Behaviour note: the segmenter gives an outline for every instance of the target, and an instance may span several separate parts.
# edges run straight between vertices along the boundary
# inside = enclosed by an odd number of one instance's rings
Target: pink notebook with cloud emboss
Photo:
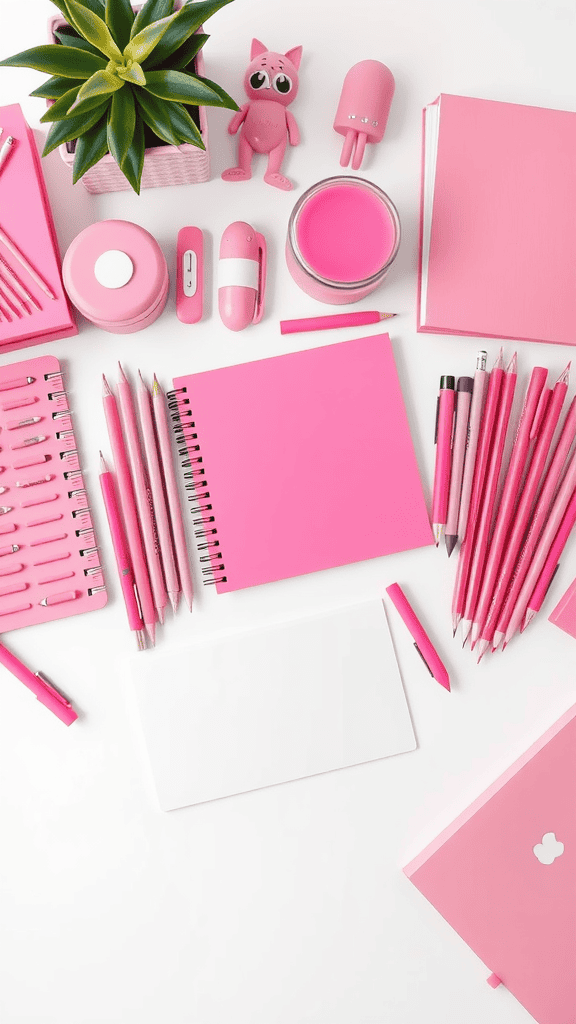
[[[172,407],[182,423],[181,451],[187,481],[194,485],[192,511],[202,557],[204,582],[215,582],[219,594],[433,543],[390,339],[382,334],[175,378]]]

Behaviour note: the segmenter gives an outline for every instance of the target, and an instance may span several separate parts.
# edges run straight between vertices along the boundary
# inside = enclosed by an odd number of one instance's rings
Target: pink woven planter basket
[[[141,188],[165,187],[174,185],[200,183],[209,180],[210,170],[208,143],[208,127],[205,107],[199,107],[200,130],[206,149],[202,150],[189,144],[183,144],[178,147],[163,145],[146,149],[141,184]],[[132,188],[110,154],[106,155],[80,179],[88,191],[93,194],[127,190]],[[49,20],[50,41],[54,42],[54,30],[65,25],[65,20],[58,15]],[[59,150],[63,160],[72,170],[75,154],[67,152],[66,145],[61,145]],[[195,58],[197,74],[204,77],[205,69],[202,51]]]

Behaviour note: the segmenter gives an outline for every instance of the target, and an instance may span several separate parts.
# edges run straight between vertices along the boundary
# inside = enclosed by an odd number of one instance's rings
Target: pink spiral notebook
[[[89,510],[60,364],[52,355],[0,366],[0,430],[2,441],[0,458],[0,632],[55,619],[102,607],[107,597]]]
[[[488,981],[495,988],[502,982],[539,1024],[576,1024],[576,705],[570,709],[466,811],[404,869],[411,881],[474,951],[492,973]]]
[[[219,594],[430,544],[433,540],[390,340],[386,333],[176,378],[171,406],[182,425],[180,447],[202,559],[204,582],[214,582]]]
[[[576,112],[443,94],[424,111],[420,273],[418,296],[418,331],[574,344],[576,333],[576,290],[573,283],[576,260]]]

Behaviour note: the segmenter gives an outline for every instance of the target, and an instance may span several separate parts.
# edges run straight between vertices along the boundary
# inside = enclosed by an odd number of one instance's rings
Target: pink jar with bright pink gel
[[[147,327],[159,317],[166,303],[169,287],[169,277],[167,265],[162,249],[154,237],[140,225],[124,220],[104,220],[88,226],[73,240],[65,255],[62,268],[64,285],[72,302],[83,316],[104,330],[118,334],[134,333]]]
[[[354,176],[335,176],[319,182],[306,191],[297,202],[290,217],[286,247],[286,257],[289,270],[296,283],[310,296],[326,303],[343,304],[355,302],[373,291],[382,281],[396,256],[400,242],[400,224],[396,207],[384,192],[370,181]]]

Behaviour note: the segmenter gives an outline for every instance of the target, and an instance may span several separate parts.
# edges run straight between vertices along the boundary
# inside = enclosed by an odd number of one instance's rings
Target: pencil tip
[[[122,367],[121,363],[118,359],[118,369],[120,377],[122,381],[123,382],[127,382],[127,379]]]
[[[106,378],[104,374],[102,374],[103,390],[103,396],[107,396],[112,394],[112,392]]]
[[[517,354],[515,351],[506,369],[506,373],[513,374],[517,373]]]
[[[450,557],[456,545],[457,541],[457,535],[445,535],[445,543],[447,552],[449,557]]]
[[[569,380],[571,364],[571,361],[570,361],[558,379],[558,383],[564,383],[568,384]]]
[[[137,630],[135,634],[136,635],[137,647],[139,651],[146,650],[146,641],[145,634],[143,630]]]

